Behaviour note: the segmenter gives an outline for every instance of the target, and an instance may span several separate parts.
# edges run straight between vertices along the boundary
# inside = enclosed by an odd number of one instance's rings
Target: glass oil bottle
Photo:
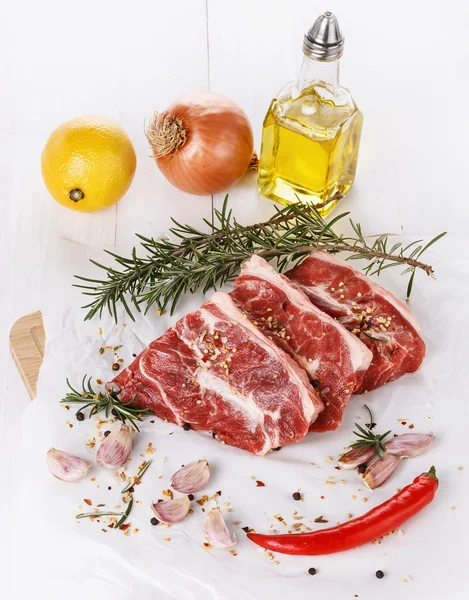
[[[335,16],[326,11],[305,34],[303,45],[304,58],[298,80],[287,85],[271,103],[264,121],[258,179],[258,193],[274,201],[286,204],[300,202],[315,205],[322,216],[326,216],[334,207],[339,199],[349,191],[355,177],[363,119],[349,91],[339,85],[339,60],[343,53],[344,39]]]

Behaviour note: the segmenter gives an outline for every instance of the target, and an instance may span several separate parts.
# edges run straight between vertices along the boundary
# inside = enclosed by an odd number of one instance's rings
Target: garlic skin
[[[204,519],[203,526],[203,532],[205,540],[212,546],[218,548],[229,548],[236,544],[236,539],[234,533],[231,534],[222,515],[219,506],[209,512]]]
[[[96,462],[101,466],[108,469],[112,469],[119,468],[125,464],[129,457],[132,449],[132,428],[120,422],[103,441],[98,450],[96,457]]]
[[[169,524],[174,524],[183,520],[189,512],[190,502],[187,496],[181,498],[165,500],[160,502],[152,503],[152,510],[157,518],[164,523]]]
[[[345,470],[349,470],[354,469],[372,460],[375,456],[375,450],[374,446],[360,446],[354,448],[341,456],[338,461],[340,467]]]
[[[206,459],[202,459],[186,465],[177,471],[171,478],[170,485],[173,489],[181,493],[187,494],[200,491],[207,483],[210,477],[210,466]]]
[[[382,460],[378,458],[369,466],[367,468],[363,475],[363,481],[368,488],[372,490],[382,485],[391,476],[398,466],[402,457],[386,454]]]
[[[412,433],[407,433],[405,434],[399,435],[385,444],[386,453],[392,455],[398,456],[402,458],[411,458],[419,455],[427,451],[433,443],[435,438],[433,433],[426,434]]]
[[[80,458],[66,452],[52,448],[47,452],[46,457],[47,465],[52,475],[58,479],[67,482],[75,482],[82,478],[91,469],[93,465]]]

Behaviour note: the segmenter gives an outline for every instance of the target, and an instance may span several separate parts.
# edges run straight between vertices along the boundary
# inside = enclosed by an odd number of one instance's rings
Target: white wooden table
[[[34,3],[27,0],[4,0],[0,5],[0,217],[1,333],[0,366],[0,446],[3,481],[22,471],[17,448],[21,413],[30,401],[8,352],[7,334],[15,319],[40,308],[48,300],[43,278],[45,259],[53,269],[50,244],[59,237],[73,244],[96,246],[96,258],[101,258],[100,246],[118,246],[124,253],[132,247],[135,232],[155,236],[167,230],[170,216],[193,223],[209,213],[212,202],[219,206],[223,196],[196,198],[181,193],[166,182],[151,159],[143,132],[144,120],[190,90],[213,90],[230,96],[244,108],[252,122],[258,149],[262,119],[274,93],[300,70],[302,34],[322,10],[334,10],[347,37],[340,79],[351,90],[366,118],[356,184],[341,208],[350,209],[368,234],[387,232],[434,235],[445,229],[453,235],[467,235],[466,163],[469,156],[469,122],[466,106],[469,65],[469,4],[464,0],[447,3],[423,0],[386,2],[338,0],[319,2],[308,0],[143,0],[134,3],[122,0],[83,0],[78,3],[50,0]],[[62,122],[82,114],[101,114],[117,120],[129,133],[139,158],[136,176],[130,191],[118,205],[98,214],[84,215],[61,208],[48,195],[40,176],[40,154],[50,132]],[[272,211],[271,203],[257,198],[252,175],[229,193],[238,219],[250,222]],[[70,286],[78,265],[70,263],[69,276],[60,284]],[[1,499],[13,509],[14,492]]]

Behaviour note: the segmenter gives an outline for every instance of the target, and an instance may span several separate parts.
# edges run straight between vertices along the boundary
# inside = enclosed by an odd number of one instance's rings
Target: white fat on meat
[[[280,416],[279,411],[274,411],[262,410],[255,402],[252,393],[247,396],[242,395],[231,388],[227,382],[209,372],[202,369],[196,375],[196,379],[202,391],[203,390],[210,391],[218,394],[223,402],[228,403],[234,412],[241,412],[247,419],[250,424],[250,432],[254,434],[259,427],[264,435],[265,442],[260,454],[265,454],[271,449],[279,446],[279,428],[271,428],[273,436],[270,436],[265,426],[265,416],[269,415],[276,423]]]

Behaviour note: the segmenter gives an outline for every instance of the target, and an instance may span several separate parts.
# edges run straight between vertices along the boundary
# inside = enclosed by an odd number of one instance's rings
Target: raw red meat
[[[312,304],[299,287],[284,276],[278,273],[261,257],[253,256],[242,268],[240,276],[235,280],[234,289],[231,295],[237,305],[247,314],[250,319],[266,336],[291,355],[308,374],[325,405],[324,410],[311,427],[311,431],[324,431],[333,430],[341,425],[343,411],[351,395],[360,385],[373,356],[367,347],[332,318]]]
[[[150,344],[113,382],[120,388],[122,402],[131,401],[135,394],[135,406],[151,408],[158,417],[181,425],[188,424],[194,429],[210,431],[222,442],[262,455],[279,446],[300,441],[324,406],[311,387],[304,371],[288,356],[255,328],[234,304],[229,295],[218,292],[198,310],[185,316],[162,336]]]
[[[322,310],[336,319],[369,347],[373,354],[373,360],[358,391],[363,392],[374,389],[405,374],[417,371],[425,355],[425,346],[418,323],[408,308],[392,294],[352,267],[329,254],[319,251],[313,253],[300,264],[286,274],[293,281],[300,285],[310,300]]]

